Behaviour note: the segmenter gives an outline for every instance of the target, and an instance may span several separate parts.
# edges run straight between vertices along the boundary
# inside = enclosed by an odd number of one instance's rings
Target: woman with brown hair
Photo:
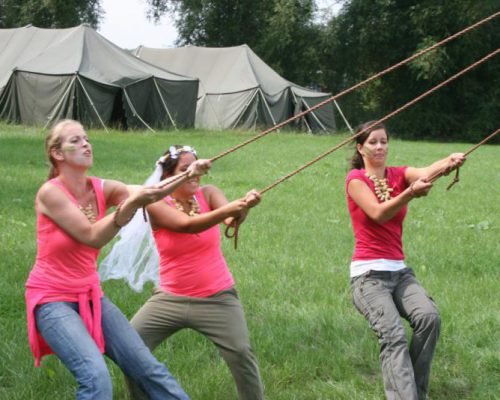
[[[450,171],[462,165],[465,160],[463,153],[455,153],[424,168],[405,167],[392,167],[386,165],[389,137],[383,124],[376,124],[357,138],[356,149],[346,181],[346,196],[355,238],[355,247],[350,268],[351,285],[354,305],[367,320],[379,339],[381,360],[386,397],[390,400],[421,400],[426,398],[427,394],[431,364],[440,329],[440,317],[435,304],[417,280],[413,271],[405,263],[402,241],[402,229],[408,203],[415,198],[427,195],[433,184],[425,179],[440,171]],[[413,331],[411,343],[408,349],[405,331],[400,316],[408,320]],[[358,132],[370,127],[375,122],[368,122],[358,128]]]
[[[263,387],[256,359],[251,346],[244,311],[232,276],[221,249],[219,224],[232,225],[236,219],[240,225],[250,209],[260,201],[260,196],[255,190],[248,192],[244,198],[228,202],[223,192],[213,185],[200,185],[200,178],[194,176],[162,200],[147,207],[156,248],[156,253],[159,257],[159,286],[130,322],[151,350],[180,330],[190,328],[200,333],[213,342],[226,362],[235,380],[240,399],[263,399]],[[137,280],[135,260],[154,259],[158,258],[144,253],[146,238],[134,246],[133,237],[143,238],[140,229],[126,233],[116,244],[109,256],[101,265],[101,273],[114,277],[125,276]],[[197,153],[192,147],[175,145],[170,147],[158,161],[155,173],[156,179],[170,178],[183,173],[197,160]],[[133,398],[141,398],[140,394],[136,387],[132,387]],[[133,271],[130,275],[125,269]],[[123,254],[123,248],[129,249]],[[158,260],[155,267],[158,272]]]

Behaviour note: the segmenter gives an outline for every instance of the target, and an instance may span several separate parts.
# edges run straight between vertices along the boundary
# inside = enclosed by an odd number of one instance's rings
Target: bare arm
[[[375,195],[366,183],[358,179],[352,179],[348,185],[348,192],[353,200],[365,213],[369,218],[378,223],[382,224],[388,221],[394,217],[412,198],[417,197],[425,196],[432,186],[432,183],[428,183],[422,180],[415,181],[411,186],[407,188],[397,196],[385,202],[379,203]]]
[[[405,179],[408,185],[420,179],[424,179],[429,177],[443,170],[446,174],[459,167],[465,162],[465,157],[463,153],[452,153],[451,155],[435,162],[426,167],[420,168],[408,167],[405,172]]]
[[[247,207],[242,210],[238,216],[231,217],[224,220],[224,224],[228,226],[235,226],[236,224],[240,225],[244,222],[250,211],[250,208],[252,208],[259,204],[261,200],[261,195],[257,190],[253,189],[248,192],[242,200],[246,202]]]
[[[164,228],[175,232],[190,233],[196,233],[201,232],[229,218],[240,215],[242,211],[246,209],[247,205],[244,199],[236,200],[232,202],[228,202],[222,191],[214,186],[211,185],[203,188],[207,201],[213,209],[212,211],[191,217],[180,211],[171,207],[162,201],[152,204],[147,207],[153,229]]]
[[[176,187],[192,176],[200,175],[206,172],[210,166],[210,162],[206,160],[198,160],[190,166],[183,178],[171,183],[172,179],[165,180],[156,185],[146,187],[138,186],[127,186],[120,182],[111,180],[104,182],[104,193],[107,207],[120,204],[119,209],[113,213],[92,224],[88,220],[83,214],[69,199],[61,189],[49,183],[42,186],[38,196],[38,205],[41,212],[50,218],[74,239],[82,243],[95,248],[101,248],[111,240],[123,226],[129,222],[138,208],[159,200],[174,191]]]
[[[41,212],[50,218],[67,233],[76,240],[91,247],[100,248],[110,241],[116,234],[120,228],[115,222],[114,213],[107,216],[92,225],[82,212],[75,206],[61,189],[53,185],[46,183],[41,189],[38,196],[38,206]],[[127,221],[133,214],[137,206],[131,201],[125,201],[122,206],[120,218],[116,220],[119,225],[121,221]]]

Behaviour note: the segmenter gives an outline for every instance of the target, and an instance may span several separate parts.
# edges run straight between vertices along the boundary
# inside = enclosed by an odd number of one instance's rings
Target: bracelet
[[[117,206],[113,217],[113,222],[116,227],[121,228],[128,224],[135,214],[135,211],[123,224],[119,224],[118,221],[118,216],[125,201],[126,200],[122,200]]]

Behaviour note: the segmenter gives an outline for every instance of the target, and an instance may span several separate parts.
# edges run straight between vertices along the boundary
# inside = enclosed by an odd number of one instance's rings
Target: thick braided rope
[[[499,128],[464,153],[464,157],[468,155],[487,142],[500,133],[500,128]],[[426,178],[426,181],[430,182],[434,182],[439,178],[445,175],[447,175],[453,170],[449,170],[445,167]],[[448,185],[447,190],[449,190],[453,185],[459,181],[459,168],[456,168],[456,174],[452,182]]]
[[[389,119],[418,102],[432,93],[448,84],[454,80],[468,72],[479,65],[489,60],[500,52],[500,48],[498,48],[481,59],[475,62],[439,84],[392,112],[375,122],[358,133],[348,138],[324,153],[318,156],[309,162],[297,169],[286,175],[260,191],[261,195],[270,190],[279,184],[302,171],[303,170],[313,164],[352,141],[373,127]]]
[[[422,50],[392,66],[372,76],[337,94],[278,124],[235,146],[211,158],[210,161],[215,161],[263,137],[272,132],[277,130],[291,122],[298,119],[330,102],[335,100],[387,74],[425,54],[451,41],[497,17],[500,16],[500,11],[499,11],[458,32],[427,48]]]
[[[464,153],[464,156],[466,156],[473,152],[474,151],[479,147],[484,144],[490,140],[499,133],[500,133],[500,128],[488,136],[480,142]]]

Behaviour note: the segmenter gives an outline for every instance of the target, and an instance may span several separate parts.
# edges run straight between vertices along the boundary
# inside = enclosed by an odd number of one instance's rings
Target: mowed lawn
[[[384,399],[376,337],[351,302],[348,268],[354,242],[345,201],[344,181],[353,147],[348,145],[265,194],[261,204],[251,212],[241,229],[238,250],[234,250],[232,242],[224,239],[224,251],[245,308],[253,345],[259,361],[267,398],[271,400],[311,399]],[[500,147],[486,144],[471,155],[460,173],[460,183],[450,191],[444,190],[452,176],[439,179],[428,197],[412,200],[406,222],[404,239],[407,261],[437,304],[442,316],[442,333],[435,357],[431,379],[430,400],[469,399],[499,399],[500,392]],[[45,181],[48,169],[43,146],[45,133],[39,129],[1,124],[0,134],[0,400],[74,399],[76,387],[73,377],[54,356],[45,357],[40,368],[34,368],[27,341],[24,296],[24,285],[36,253],[34,197],[39,186]],[[196,147],[201,157],[211,157],[251,137],[251,133],[194,131],[147,133],[89,131],[95,159],[91,174],[136,184],[143,182],[151,172],[158,157],[170,144],[189,144]],[[318,136],[290,133],[272,133],[266,137],[217,161],[204,181],[221,187],[230,200],[243,195],[252,188],[261,189],[340,142],[346,135]],[[186,330],[177,334],[155,351],[156,356],[167,365],[193,399],[220,400],[236,398],[236,391],[229,371],[213,345],[195,332]],[[389,164],[423,166],[452,152],[468,150],[472,144],[401,141],[393,138],[390,142]],[[122,281],[103,282],[105,293],[130,318],[151,294],[151,284],[141,293],[135,293]],[[110,362],[115,388],[115,399],[126,399],[122,372]]]

